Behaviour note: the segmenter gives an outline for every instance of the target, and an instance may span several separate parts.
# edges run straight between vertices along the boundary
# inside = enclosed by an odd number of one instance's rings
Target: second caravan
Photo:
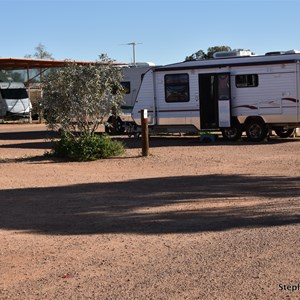
[[[238,140],[245,131],[250,141],[262,141],[267,135],[269,130],[275,130],[279,136],[288,137],[300,124],[300,66],[300,54],[295,51],[290,51],[279,54],[275,53],[259,56],[243,56],[235,52],[232,57],[227,53],[224,59],[220,54],[214,60],[189,61],[150,69],[145,75],[134,105],[132,116],[136,123],[140,126],[140,109],[148,109],[149,125],[156,129],[169,131],[174,130],[182,131],[197,130],[221,130],[225,138],[229,140]]]
[[[107,126],[105,131],[109,132],[112,131],[116,133],[122,133],[126,130],[127,131],[131,131],[134,124],[131,114],[141,83],[145,74],[150,68],[154,67],[154,63],[135,63],[137,64],[122,67],[122,71],[123,79],[121,83],[125,91],[123,102],[121,106],[121,112],[115,120],[112,114],[107,121],[108,123],[114,126]]]

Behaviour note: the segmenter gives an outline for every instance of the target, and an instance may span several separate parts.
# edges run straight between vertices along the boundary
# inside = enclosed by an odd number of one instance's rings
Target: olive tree
[[[121,84],[122,74],[120,68],[114,65],[106,55],[101,55],[100,61],[86,65],[79,65],[73,62],[66,62],[66,66],[48,74],[43,81],[44,96],[42,102],[49,129],[53,130],[57,130],[61,129],[63,133],[59,139],[54,141],[52,149],[53,156],[69,160],[82,161],[94,160],[119,155],[124,152],[124,146],[120,142],[112,141],[107,135],[101,136],[94,134],[100,124],[103,124],[111,112],[117,113],[123,98],[123,89]]]
[[[79,65],[73,62],[66,62],[66,66],[48,74],[43,81],[43,89],[44,95],[42,103],[48,126],[52,130],[56,130],[60,129],[72,136],[85,135],[90,135],[94,133],[100,124],[103,124],[106,118],[112,110],[114,111],[118,110],[123,98],[123,89],[121,84],[122,76],[121,69],[115,65],[106,55],[101,55],[100,60],[92,64],[84,65]]]

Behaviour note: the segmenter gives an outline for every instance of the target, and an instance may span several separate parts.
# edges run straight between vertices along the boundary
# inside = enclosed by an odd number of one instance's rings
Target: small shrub
[[[107,158],[120,155],[124,153],[124,147],[121,142],[113,141],[109,136],[105,135],[101,136],[97,135],[82,135],[75,138],[64,134],[60,140],[54,142],[52,152],[53,156],[73,161],[91,161],[104,158]]]

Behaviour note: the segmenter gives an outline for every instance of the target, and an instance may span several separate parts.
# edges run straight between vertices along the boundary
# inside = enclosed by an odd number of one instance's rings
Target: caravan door
[[[230,105],[231,100],[230,85],[230,73],[216,73],[212,74],[199,74],[199,92],[200,98],[200,121],[201,129],[216,129],[226,127],[230,127],[231,112]]]

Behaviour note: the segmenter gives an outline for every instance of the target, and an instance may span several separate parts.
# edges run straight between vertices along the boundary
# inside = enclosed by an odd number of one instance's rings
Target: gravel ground
[[[127,148],[124,156],[106,160],[82,163],[71,163],[52,161],[42,156],[52,145],[44,138],[51,135],[42,124],[0,124],[0,271],[0,299],[209,299],[300,299],[300,200],[300,138],[279,139],[272,136],[269,142],[257,143],[225,143],[221,139],[213,143],[200,143],[197,137],[153,137],[150,141],[150,157],[141,157],[140,140],[117,137],[125,143]]]

